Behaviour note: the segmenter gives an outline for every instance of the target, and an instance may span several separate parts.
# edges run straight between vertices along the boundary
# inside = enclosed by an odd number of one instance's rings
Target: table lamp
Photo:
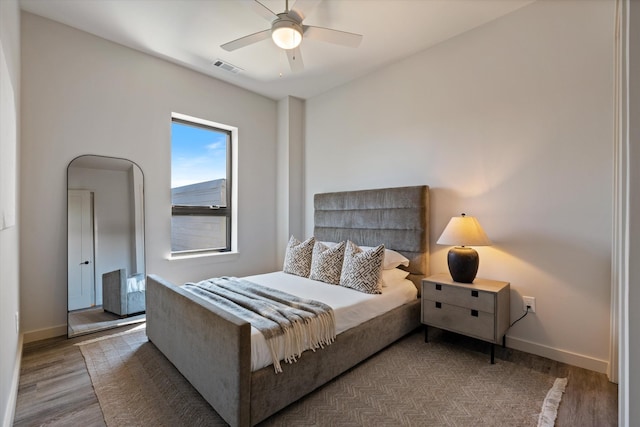
[[[462,283],[472,283],[477,273],[479,262],[479,256],[476,250],[467,246],[486,246],[491,245],[491,242],[475,217],[467,216],[463,213],[458,217],[452,217],[437,241],[437,244],[444,245],[455,245],[449,250],[447,259],[449,270],[453,280]]]

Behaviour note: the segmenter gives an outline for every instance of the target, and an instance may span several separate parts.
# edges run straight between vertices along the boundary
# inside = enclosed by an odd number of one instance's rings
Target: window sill
[[[225,262],[237,260],[239,256],[239,252],[235,251],[230,251],[228,252],[203,252],[189,253],[179,254],[181,253],[171,254],[167,259],[170,261],[199,258],[210,258],[210,261],[215,262]]]

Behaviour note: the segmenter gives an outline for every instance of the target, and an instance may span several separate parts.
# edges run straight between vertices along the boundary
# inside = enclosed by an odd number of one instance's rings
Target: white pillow
[[[365,293],[374,294],[381,294],[381,289],[380,277],[382,269],[382,264],[384,256],[384,245],[383,245],[364,251],[351,241],[347,241],[346,245],[343,265],[339,285],[354,289]]]
[[[382,270],[381,275],[382,286],[385,287],[392,286],[405,280],[410,272],[397,268]]]
[[[397,268],[401,265],[406,267],[409,266],[409,259],[397,252],[393,250],[385,248],[384,252],[384,256],[383,267],[384,270]],[[338,244],[334,242],[320,242],[327,246],[332,247]],[[366,250],[373,249],[373,247],[365,246],[359,246],[362,250]]]
[[[407,267],[409,266],[409,259],[397,252],[389,249],[385,249],[385,253],[383,265],[383,270],[391,269],[395,269],[401,265]]]
[[[283,268],[283,272],[304,277],[309,277],[312,259],[312,253],[315,241],[314,236],[302,242],[291,236],[287,246]]]

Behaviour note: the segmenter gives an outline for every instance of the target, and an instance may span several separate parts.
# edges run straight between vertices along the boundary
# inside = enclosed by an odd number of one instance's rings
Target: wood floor
[[[80,350],[75,344],[85,340],[135,327],[131,325],[122,328],[70,339],[54,338],[24,345],[14,426],[20,426],[105,426],[104,419]],[[556,426],[561,427],[598,427],[617,426],[617,386],[609,382],[604,374],[597,373],[515,350],[496,347],[496,359],[509,361],[558,377],[568,377],[568,385],[560,406]],[[443,340],[490,355],[488,344],[457,335],[430,328],[429,340]]]

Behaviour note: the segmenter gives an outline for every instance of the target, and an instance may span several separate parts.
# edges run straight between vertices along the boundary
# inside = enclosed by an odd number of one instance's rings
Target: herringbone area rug
[[[487,355],[465,350],[451,344],[434,342],[425,344],[421,334],[415,332],[265,421],[267,426],[536,426],[545,396],[554,383],[555,378],[503,360],[497,360],[495,365],[489,364]],[[143,326],[136,330],[104,337],[79,344],[87,365],[107,426],[204,426],[226,425],[206,402],[147,339]]]

